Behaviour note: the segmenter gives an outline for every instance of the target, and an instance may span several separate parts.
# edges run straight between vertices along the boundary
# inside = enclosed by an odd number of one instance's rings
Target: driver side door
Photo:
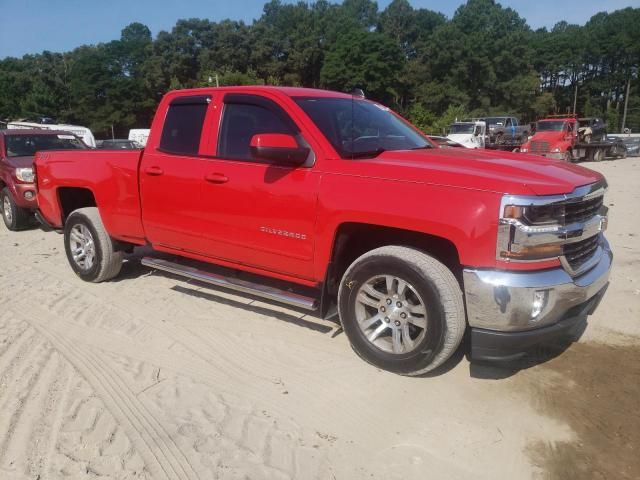
[[[252,156],[250,142],[254,135],[269,133],[293,135],[300,144],[306,144],[299,127],[276,101],[261,95],[227,93],[219,106],[222,111],[215,155],[204,162],[204,175],[207,180],[201,192],[202,200],[200,208],[207,255],[226,261],[272,272],[313,280],[314,231],[320,176],[314,169],[314,154],[304,166],[294,166],[263,161]]]

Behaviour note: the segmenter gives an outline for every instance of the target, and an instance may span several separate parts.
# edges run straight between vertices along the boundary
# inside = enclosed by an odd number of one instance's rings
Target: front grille
[[[579,270],[581,266],[593,256],[597,249],[600,242],[600,234],[596,235],[581,241],[564,245],[563,252],[565,258],[573,270]]]
[[[598,214],[603,204],[603,196],[599,196],[591,199],[578,202],[568,203],[565,204],[565,213],[564,222],[566,226],[577,222],[584,222],[592,218],[597,214]]]
[[[536,141],[532,141],[531,144],[531,152],[534,153],[546,153],[550,151],[549,145],[550,146],[549,142],[543,141],[538,141],[540,140]]]

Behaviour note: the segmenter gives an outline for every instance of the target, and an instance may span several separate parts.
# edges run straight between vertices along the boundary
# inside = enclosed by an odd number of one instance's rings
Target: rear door
[[[266,162],[253,157],[249,148],[252,135],[263,133],[274,133],[294,135],[299,145],[309,146],[296,123],[277,102],[262,95],[227,93],[223,100],[218,140],[215,155],[206,162],[204,175],[208,180],[203,188],[200,219],[207,242],[207,255],[253,267],[312,280],[316,205],[320,175],[314,172],[315,154],[312,150],[304,166],[291,166]]]
[[[142,157],[140,168],[140,183],[144,229],[147,237],[153,245],[192,251],[202,250],[200,207],[204,182],[203,173],[205,160],[198,156],[206,118],[211,99],[211,95],[178,96],[169,104],[158,145],[148,145]]]

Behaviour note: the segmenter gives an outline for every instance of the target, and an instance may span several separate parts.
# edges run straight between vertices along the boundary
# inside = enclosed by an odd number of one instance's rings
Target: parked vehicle
[[[579,141],[583,143],[588,143],[606,140],[607,137],[606,132],[606,124],[601,119],[594,117],[578,118],[578,133]]]
[[[150,131],[149,129],[131,129],[129,132],[128,139],[137,143],[143,147],[146,145]]]
[[[14,231],[22,229],[30,225],[33,213],[37,206],[33,167],[33,159],[36,151],[72,149],[87,149],[83,142],[70,133],[44,130],[36,130],[16,129],[14,130],[0,130],[0,199],[3,221],[8,229]]]
[[[8,129],[26,129],[30,130],[35,129],[61,131],[71,133],[81,139],[88,147],[95,148],[96,146],[96,142],[93,133],[88,128],[80,126],[64,124],[57,124],[49,123],[53,120],[44,118],[46,119],[42,119],[45,123],[28,122],[18,121],[10,122],[6,125]]]
[[[524,153],[529,153],[562,160],[569,162],[577,162],[583,160],[602,161],[610,150],[616,147],[613,141],[606,140],[596,141],[591,139],[589,143],[581,142],[578,132],[579,125],[577,117],[571,115],[554,115],[536,122],[536,133],[530,138],[528,142],[522,145],[520,151]]]
[[[441,148],[465,148],[464,145],[454,141],[447,137],[437,136],[427,136],[431,141]]]
[[[633,136],[621,134],[614,136],[609,136],[609,138],[615,138],[620,141],[625,145],[626,149],[627,156],[640,156],[640,136]]]
[[[324,316],[336,306],[344,330],[357,355],[380,368],[412,376],[435,369],[454,353],[468,328],[473,360],[512,359],[524,355],[529,347],[575,330],[596,307],[607,286],[612,255],[603,233],[607,217],[603,200],[607,181],[595,171],[542,158],[529,158],[509,152],[436,148],[420,131],[383,106],[356,96],[313,89],[264,87],[224,87],[169,92],[159,104],[145,151],[46,152],[37,155],[38,203],[44,220],[64,233],[65,248],[71,268],[83,281],[107,281],[119,273],[124,254],[136,245],[149,245],[171,259],[154,254],[142,259],[144,265],[222,287],[256,295]],[[212,271],[210,263],[234,269],[232,275]],[[199,263],[185,265],[184,257]]]
[[[625,143],[620,138],[607,136],[606,140],[610,145],[605,154],[606,157],[611,158],[617,158],[622,159],[627,157],[628,153],[627,147]]]
[[[135,141],[130,140],[126,139],[108,139],[100,142],[97,148],[102,149],[139,149],[144,148]]]
[[[488,117],[473,119],[471,121],[485,121],[488,131],[488,139],[485,143],[487,148],[494,148],[509,147],[514,148],[519,146],[527,141],[531,130],[529,124],[521,125],[517,117],[511,116],[498,116],[494,117]]]
[[[457,121],[450,126],[447,138],[460,144],[466,148],[476,149],[485,147],[486,127],[486,123],[482,121],[469,121],[457,122]]]

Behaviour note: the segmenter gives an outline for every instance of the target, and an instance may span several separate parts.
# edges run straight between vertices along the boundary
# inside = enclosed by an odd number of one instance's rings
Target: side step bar
[[[292,306],[310,311],[314,311],[318,309],[318,303],[316,299],[268,286],[250,282],[209,272],[161,259],[149,257],[144,257],[141,262],[143,265],[177,275],[216,286],[257,296]]]

